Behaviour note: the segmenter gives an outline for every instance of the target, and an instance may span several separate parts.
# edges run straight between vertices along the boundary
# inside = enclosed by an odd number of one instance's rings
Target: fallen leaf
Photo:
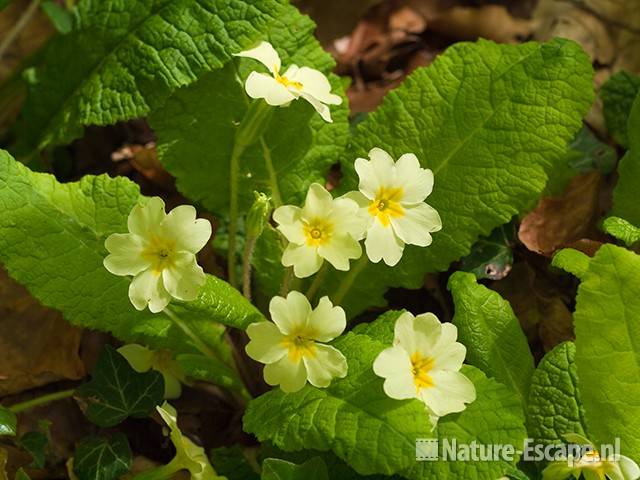
[[[550,257],[557,250],[573,242],[596,234],[595,222],[599,217],[599,194],[602,175],[598,172],[593,171],[575,177],[560,196],[543,198],[532,212],[525,216],[520,225],[518,236],[520,240],[529,250]]]
[[[58,312],[44,307],[21,286],[8,277],[5,271],[0,268],[0,378],[0,397],[63,379],[79,379],[85,375],[84,366],[79,356],[79,350],[82,331],[66,322]]]
[[[155,143],[151,142],[144,145],[126,145],[111,154],[112,160],[115,162],[129,161],[134,168],[150,181],[166,190],[172,190],[174,183],[172,176],[165,170],[158,158]]]

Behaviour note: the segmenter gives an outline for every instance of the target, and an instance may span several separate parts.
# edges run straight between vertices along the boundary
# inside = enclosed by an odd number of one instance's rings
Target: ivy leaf
[[[585,427],[585,414],[578,386],[578,375],[575,360],[575,346],[573,342],[564,342],[546,354],[536,369],[531,380],[531,384],[526,415],[528,431],[536,444],[556,444],[564,442],[563,434],[577,433],[588,437]]]
[[[15,413],[8,409],[0,406],[0,436],[15,436],[17,432],[17,417]]]
[[[30,479],[29,475],[25,472],[23,468],[21,466],[16,472],[15,480],[30,480]],[[2,473],[1,471],[0,474]]]
[[[37,80],[32,86],[22,114],[22,143],[34,149],[66,143],[82,135],[83,127],[89,125],[105,125],[144,116],[163,103],[172,92],[197,80],[203,73],[220,68],[236,53],[244,49],[264,35],[280,6],[278,0],[132,0],[125,2],[106,0],[79,2],[73,12],[73,31],[54,40],[46,50],[42,67],[36,72]]]
[[[260,480],[260,475],[256,473],[243,452],[243,448],[236,444],[231,447],[220,447],[212,449],[210,453],[210,458],[212,466],[218,474],[229,479],[246,480]]]
[[[579,260],[580,280],[574,317],[576,340],[576,350],[575,361],[580,382],[580,392],[585,411],[586,426],[590,437],[597,444],[612,442],[615,437],[620,438],[623,454],[636,459],[640,458],[640,404],[626,400],[640,397],[640,348],[637,343],[640,330],[640,256],[623,248],[605,243],[588,263],[586,270],[583,265],[584,259]]]
[[[623,218],[634,225],[640,225],[640,202],[638,202],[638,191],[640,188],[640,94],[638,94],[631,109],[628,120],[628,141],[629,149],[620,162],[618,166],[618,181],[613,192],[613,204],[612,215]]]
[[[320,457],[314,457],[302,464],[298,465],[284,460],[272,458],[267,458],[262,465],[262,480],[329,480],[329,477],[326,464]]]
[[[467,346],[467,361],[512,389],[520,398],[524,408],[529,392],[529,387],[534,368],[533,358],[523,331],[508,301],[504,300],[498,293],[476,283],[476,277],[472,273],[455,272],[448,282],[455,304],[455,315],[452,321],[458,328],[460,342]]]
[[[603,104],[603,112],[608,131],[616,142],[624,147],[628,147],[628,141],[627,124],[630,111],[635,98],[640,91],[640,76],[635,75],[625,71],[619,71],[610,77],[601,87],[600,94]]]
[[[356,157],[365,157],[373,146],[385,147],[394,158],[408,152],[416,153],[423,166],[433,170],[435,181],[433,193],[427,200],[442,216],[443,230],[433,235],[433,244],[426,248],[407,246],[401,262],[392,269],[380,264],[366,266],[341,304],[352,315],[372,305],[385,305],[383,295],[388,287],[420,288],[425,273],[446,270],[451,262],[465,256],[479,237],[506,223],[515,215],[533,206],[547,184],[548,176],[565,158],[566,147],[582,126],[582,119],[591,106],[594,98],[591,61],[576,43],[558,39],[544,44],[499,45],[483,40],[473,43],[460,43],[451,47],[428,67],[415,70],[400,87],[388,94],[380,107],[357,126],[349,154],[342,160],[343,190],[355,189],[358,183],[353,164]],[[327,279],[325,293],[334,294],[345,275],[336,273]]]
[[[514,234],[514,229],[512,225],[503,226],[497,228],[487,237],[480,238],[473,246],[470,254],[462,260],[461,270],[471,272],[479,279],[487,279],[498,280],[504,278],[511,270],[513,262],[513,257],[512,246]]]
[[[163,401],[164,391],[164,382],[161,374],[153,370],[143,373],[139,373],[134,370],[123,356],[110,346],[106,345],[101,354],[92,373],[92,380],[82,386],[77,390],[78,394],[87,398],[89,404],[86,412],[87,418],[100,427],[110,427],[118,424],[130,416],[140,418],[148,415]]]
[[[112,275],[103,266],[102,262],[107,253],[103,243],[110,233],[127,231],[127,217],[132,207],[145,198],[140,196],[138,186],[123,177],[85,176],[80,182],[60,184],[50,175],[33,172],[9,156],[6,152],[0,151],[0,258],[11,277],[28,288],[31,294],[47,306],[60,310],[68,321],[76,325],[109,332],[126,342],[144,344],[155,350],[171,350],[175,355],[199,353],[190,337],[166,316],[145,311],[139,312],[131,305],[128,295],[129,279]],[[231,355],[224,339],[224,329],[219,323],[239,328],[243,328],[262,317],[256,308],[227,283],[212,276],[207,276],[207,280],[198,298],[192,302],[177,302],[170,307],[198,337],[214,349],[223,362],[231,366]]]
[[[390,314],[375,322],[376,326],[349,333],[335,341],[334,345],[347,357],[349,372],[346,378],[333,381],[327,389],[318,389],[308,385],[299,392],[287,395],[280,390],[273,390],[250,403],[244,419],[245,430],[256,435],[260,441],[270,441],[278,448],[287,451],[306,449],[330,450],[356,470],[360,475],[400,473],[408,479],[486,478],[496,478],[502,475],[508,464],[500,462],[416,462],[416,438],[455,438],[460,443],[467,443],[474,439],[480,443],[509,443],[520,445],[524,438],[523,415],[517,397],[496,381],[486,378],[478,369],[464,366],[463,371],[476,386],[477,400],[463,412],[440,419],[437,429],[433,433],[424,404],[416,400],[397,401],[386,396],[382,388],[383,380],[373,373],[372,364],[376,356],[391,343],[384,341],[393,327]]]
[[[192,86],[179,90],[160,108],[152,113],[150,122],[157,136],[159,158],[170,173],[176,177],[178,188],[185,196],[219,214],[225,214],[229,206],[230,163],[237,129],[250,105],[242,80],[249,71],[260,68],[259,63],[251,59],[229,63],[225,68],[205,76]],[[263,135],[264,144],[258,142],[246,149],[240,158],[239,191],[240,212],[246,211],[254,201],[253,190],[268,193],[278,202],[298,204],[302,201],[310,184],[323,181],[331,165],[336,162],[346,145],[348,136],[348,108],[346,100],[340,107],[332,106],[333,123],[325,123],[306,101],[294,101],[288,108],[274,108],[270,121]],[[267,38],[279,52],[285,68],[292,63],[314,67],[328,74],[335,64],[328,53],[324,51],[312,35],[315,26],[309,18],[300,14],[294,6],[285,6],[272,13],[278,19],[269,30]],[[330,75],[333,91],[345,98],[342,82],[334,75]]]
[[[132,463],[132,453],[127,439],[125,435],[121,433],[116,433],[109,439],[96,436],[89,437],[80,442],[75,450],[74,463],[74,472],[77,476],[79,480],[115,480],[119,478],[130,470]]]
[[[32,457],[31,467],[38,469],[44,468],[45,464],[46,448],[48,444],[48,438],[47,434],[41,431],[31,431],[24,434],[20,439],[20,444]]]
[[[603,223],[603,230],[608,234],[623,242],[629,247],[630,247],[640,241],[640,229],[623,219],[616,217],[608,217]]]

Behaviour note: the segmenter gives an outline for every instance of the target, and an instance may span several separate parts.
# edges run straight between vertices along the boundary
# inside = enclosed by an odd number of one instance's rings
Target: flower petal
[[[246,345],[245,349],[250,358],[265,364],[273,363],[279,360],[287,354],[287,349],[283,344],[284,336],[275,324],[267,321],[250,324],[247,329],[247,334],[251,341]]]
[[[128,217],[128,226],[129,232],[140,236],[146,238],[153,234],[158,232],[160,225],[166,214],[164,201],[159,197],[151,197],[145,205],[138,204],[132,209]]]
[[[333,205],[333,196],[323,186],[317,183],[314,183],[310,185],[307,193],[304,206],[302,210],[302,215],[305,220],[308,221],[318,218],[325,218],[332,211]]]
[[[436,345],[433,347],[434,369],[440,369],[456,371],[460,369],[464,361],[466,354],[466,347],[462,344],[456,341],[457,335],[457,327],[450,323],[441,324],[441,333]]]
[[[277,208],[273,214],[273,219],[278,225],[277,229],[283,234],[288,241],[298,244],[304,244],[306,240],[304,235],[303,226],[301,219],[302,213],[302,209],[296,206],[286,205]]]
[[[355,169],[359,177],[359,189],[369,200],[373,200],[381,187],[386,186],[393,185],[395,180],[394,165],[393,159],[388,153],[377,147],[370,150],[369,154],[370,160],[359,158],[355,160]]]
[[[179,250],[185,250],[194,254],[200,251],[207,243],[211,236],[212,232],[211,223],[205,219],[196,219],[196,209],[190,205],[181,205],[170,211],[162,222],[162,228],[161,232],[163,236],[175,239]]]
[[[273,73],[279,73],[281,66],[281,60],[277,52],[269,42],[262,41],[259,45],[252,49],[241,52],[233,55],[246,58],[251,58],[260,62],[268,68]]]
[[[625,479],[636,479],[640,478],[640,466],[631,459],[623,455],[619,455],[617,459],[617,463]]]
[[[159,313],[170,303],[171,297],[164,287],[161,275],[157,275],[151,270],[147,270],[134,277],[129,288],[129,296],[132,303],[136,309],[142,311],[148,306],[151,313]]]
[[[387,396],[391,398],[402,400],[416,397],[416,387],[413,379],[411,362],[407,351],[398,346],[395,346],[384,350],[377,356],[373,364],[373,369],[375,374],[385,379],[383,388]]]
[[[285,267],[293,266],[295,276],[299,278],[305,278],[311,276],[319,270],[324,260],[318,254],[316,246],[298,245],[290,243],[284,251],[281,262]]]
[[[324,388],[329,386],[333,378],[344,378],[347,374],[348,367],[346,359],[340,351],[331,346],[320,344],[315,344],[315,357],[305,356],[303,361],[307,371],[307,375],[310,383],[315,386],[320,388]]]
[[[137,372],[142,373],[146,372],[152,368],[152,362],[154,353],[148,348],[138,344],[128,344],[116,349],[127,361],[132,368]]]
[[[141,236],[133,234],[121,234],[113,233],[105,240],[105,248],[111,253],[103,261],[103,265],[110,273],[123,276],[128,275],[136,275],[150,266],[149,262],[143,257],[144,242]]]
[[[269,307],[269,311],[272,319],[282,333],[286,335],[296,332],[307,327],[308,322],[311,312],[311,306],[305,296],[299,292],[295,291],[290,291],[286,298],[278,296],[272,298]]]
[[[198,265],[194,254],[186,252],[177,252],[174,264],[166,268],[162,271],[162,275],[164,286],[171,296],[177,299],[185,301],[195,300],[206,281],[206,276],[202,268]]]
[[[319,301],[318,305],[311,313],[309,317],[308,324],[309,329],[314,333],[312,338],[320,342],[328,342],[339,336],[346,329],[346,318],[345,311],[339,306],[334,306],[328,297],[324,296]]]
[[[297,97],[290,92],[287,87],[280,83],[274,78],[266,74],[255,72],[250,73],[245,83],[245,88],[246,92],[251,98],[258,99],[264,99],[270,106],[280,106],[288,104]]]
[[[302,93],[310,95],[320,102],[331,105],[341,105],[342,99],[339,95],[331,94],[331,85],[327,77],[321,72],[315,69],[308,67],[301,67],[295,72],[288,72],[285,74],[290,80],[298,82],[302,84]]]
[[[476,397],[475,386],[466,376],[459,372],[445,371],[435,371],[431,373],[434,386],[429,388],[424,388],[420,390],[419,397],[437,416],[441,417],[451,413],[461,412],[466,408],[466,404],[475,401]]]
[[[434,208],[424,203],[420,203],[413,206],[404,206],[404,215],[397,217],[391,217],[391,223],[395,232],[399,238],[403,240],[406,244],[410,244],[424,247],[432,244],[432,237],[430,232],[435,232],[441,230],[442,224],[439,214]]]
[[[400,260],[402,256],[404,248],[404,243],[395,234],[392,228],[383,226],[379,221],[374,221],[370,226],[367,232],[367,236],[365,242],[366,251],[369,258],[373,263],[378,263],[382,258],[388,266],[395,266]]]
[[[342,196],[333,201],[333,208],[331,216],[335,231],[348,234],[356,240],[361,240],[364,236],[368,222],[368,218],[364,216],[365,212],[361,212],[358,203],[353,199],[346,196]],[[356,194],[366,202],[366,197],[359,192],[350,192]]]
[[[362,253],[362,249],[359,242],[349,235],[333,235],[329,242],[318,247],[317,252],[319,256],[327,260],[337,270],[344,271],[348,271],[350,267],[349,259],[356,259],[360,257]]]
[[[433,357],[438,353],[437,346],[441,340],[444,325],[440,321],[434,313],[425,313],[416,316],[413,322],[413,334],[415,350],[419,352],[425,357]],[[450,326],[456,328],[451,323]],[[445,330],[449,331],[447,326]],[[450,343],[446,343],[448,346]]]
[[[401,156],[397,161],[395,165],[397,184],[403,187],[403,192],[402,203],[416,203],[423,202],[432,191],[434,182],[433,172],[429,169],[422,168],[418,159],[413,153],[408,153]]]
[[[268,364],[264,368],[264,378],[267,384],[274,386],[279,385],[282,390],[287,393],[293,393],[300,390],[305,386],[307,379],[307,372],[303,360],[293,361],[292,362],[287,355],[277,362]]]

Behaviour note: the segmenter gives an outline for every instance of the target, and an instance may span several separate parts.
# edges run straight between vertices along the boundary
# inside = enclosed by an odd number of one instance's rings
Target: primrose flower
[[[103,261],[106,269],[113,274],[123,276],[134,276],[129,288],[129,298],[136,309],[143,310],[148,306],[151,312],[157,313],[163,310],[173,298],[186,301],[194,300],[206,280],[205,274],[196,261],[196,253],[204,247],[209,239],[212,231],[210,222],[205,219],[196,219],[196,211],[194,207],[186,205],[176,207],[169,214],[165,214],[165,203],[158,197],[152,197],[146,204],[134,206],[128,217],[128,233],[124,234],[115,233],[106,238],[105,245],[110,254]]]
[[[165,389],[164,399],[170,399],[180,398],[182,390],[181,382],[185,382],[185,376],[180,365],[173,358],[170,352],[166,351],[153,351],[146,347],[136,344],[128,344],[121,347],[117,350],[128,362],[133,369],[139,373],[143,373],[152,369],[161,373],[164,379]]]
[[[183,435],[178,426],[177,419],[177,412],[169,403],[166,402],[161,406],[156,407],[157,411],[168,426],[170,431],[170,438],[176,450],[176,455],[172,461],[165,467],[160,467],[168,471],[189,470],[192,480],[222,480],[226,478],[218,476],[212,467],[203,448],[195,444],[188,438]]]
[[[426,313],[414,317],[410,312],[405,312],[396,320],[393,346],[382,351],[374,361],[373,368],[375,374],[385,379],[383,389],[388,396],[399,400],[417,398],[425,404],[430,412],[437,417],[464,410],[467,403],[473,402],[476,397],[475,387],[471,381],[459,371],[466,355],[466,348],[456,341],[458,329],[451,323],[442,324],[434,314]]]
[[[263,41],[255,48],[236,54],[237,56],[255,59],[267,67],[271,75],[253,71],[248,77],[245,84],[245,90],[250,97],[256,99],[263,99],[271,106],[286,106],[292,101],[301,97],[310,103],[326,122],[332,122],[329,105],[338,105],[342,103],[342,97],[331,93],[331,86],[326,76],[316,69],[292,65],[281,75],[281,60],[277,52],[270,43]]]
[[[430,245],[432,241],[431,233],[438,231],[443,227],[438,211],[423,202],[432,191],[434,180],[431,170],[422,168],[416,156],[411,153],[404,154],[395,162],[389,154],[380,148],[373,148],[369,153],[370,161],[359,157],[355,162],[355,168],[359,178],[359,192],[352,192],[347,196],[357,201],[361,208],[361,214],[368,220],[365,244],[368,257],[372,262],[377,263],[382,259],[389,266],[397,265],[402,256],[405,243],[424,247]]]
[[[293,266],[295,275],[300,278],[305,278],[317,272],[325,259],[338,270],[347,271],[350,267],[349,260],[360,258],[362,251],[359,241],[363,236],[365,225],[363,219],[358,214],[359,207],[355,201],[344,197],[333,199],[332,195],[320,184],[314,183],[309,188],[303,208],[288,205],[280,207],[274,212],[273,218],[278,224],[278,230],[285,236],[289,243],[283,254],[282,261],[283,266]]]
[[[570,478],[589,480],[637,480],[640,476],[640,467],[631,459],[622,455],[613,455],[603,459],[590,441],[581,435],[574,434],[563,435],[567,441],[580,447],[590,449],[579,458],[570,457],[552,462],[543,470],[543,480],[563,480]]]
[[[264,379],[271,386],[279,385],[284,392],[295,392],[303,388],[307,381],[317,387],[327,387],[333,378],[344,378],[347,373],[347,363],[343,354],[335,348],[324,344],[339,336],[346,328],[346,317],[343,309],[332,304],[328,297],[322,297],[314,311],[304,295],[296,291],[291,291],[286,298],[276,296],[271,300],[269,308],[273,323],[266,321],[251,324],[246,331],[251,340],[245,348],[250,357],[266,365],[264,369]]]

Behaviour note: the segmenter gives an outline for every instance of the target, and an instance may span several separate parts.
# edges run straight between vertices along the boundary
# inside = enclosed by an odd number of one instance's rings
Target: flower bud
[[[248,237],[258,238],[262,233],[266,223],[268,221],[271,211],[271,198],[264,194],[265,193],[254,192],[255,200],[247,215],[246,224],[246,232]]]

